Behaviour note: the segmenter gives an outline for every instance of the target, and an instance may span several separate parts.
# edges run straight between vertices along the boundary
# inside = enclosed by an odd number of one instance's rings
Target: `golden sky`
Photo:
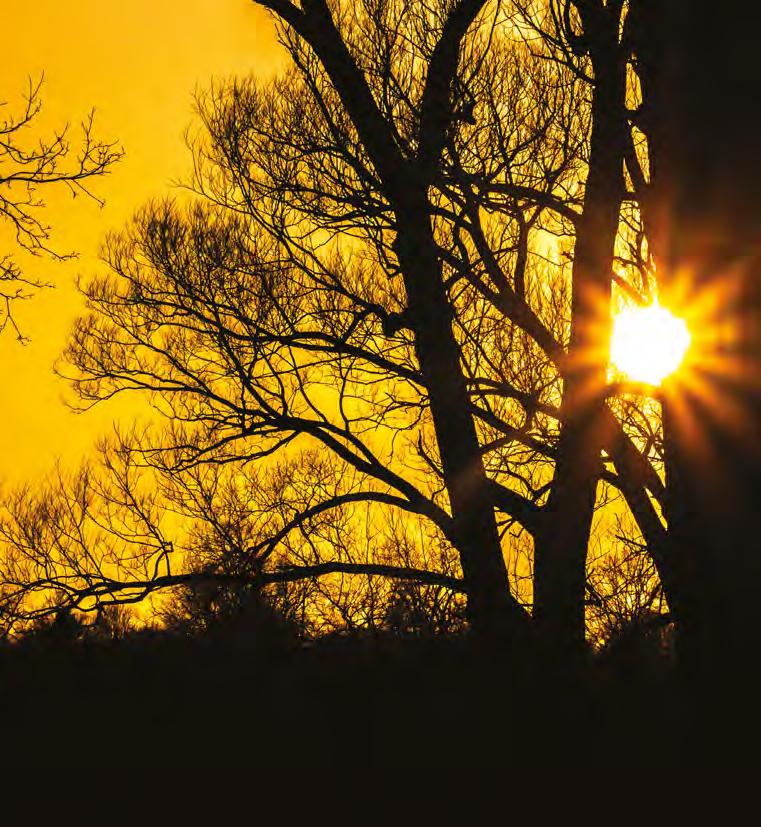
[[[33,261],[33,274],[57,284],[18,309],[17,315],[31,343],[22,348],[9,333],[0,338],[0,480],[12,485],[45,473],[59,457],[66,465],[76,464],[115,419],[127,420],[139,414],[134,403],[112,403],[78,416],[65,407],[66,383],[54,375],[52,368],[66,341],[67,333],[82,306],[74,285],[77,274],[85,275],[102,266],[96,255],[105,231],[119,228],[146,199],[169,192],[173,182],[182,177],[190,164],[182,134],[192,120],[192,90],[216,77],[250,73],[269,73],[278,63],[277,47],[269,17],[247,0],[36,0],[28,3],[0,0],[3,40],[0,68],[0,99],[17,105],[29,77],[37,78],[44,71],[42,132],[70,121],[73,128],[92,106],[96,109],[96,136],[120,141],[127,155],[110,176],[95,183],[95,190],[107,200],[104,208],[62,192],[56,196],[46,193],[48,223],[53,224],[55,249],[80,251],[79,260],[67,263]]]

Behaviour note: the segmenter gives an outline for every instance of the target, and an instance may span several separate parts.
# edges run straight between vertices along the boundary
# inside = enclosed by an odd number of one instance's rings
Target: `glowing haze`
[[[651,305],[623,310],[614,318],[610,352],[611,363],[618,371],[632,381],[658,385],[679,368],[690,344],[691,338],[685,321],[676,317],[656,301]]]

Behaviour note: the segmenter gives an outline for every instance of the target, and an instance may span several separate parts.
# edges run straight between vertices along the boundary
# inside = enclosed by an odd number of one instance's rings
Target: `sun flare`
[[[623,310],[614,317],[610,351],[611,366],[632,381],[657,385],[679,368],[690,344],[691,337],[685,321],[676,317],[656,301],[651,305]]]

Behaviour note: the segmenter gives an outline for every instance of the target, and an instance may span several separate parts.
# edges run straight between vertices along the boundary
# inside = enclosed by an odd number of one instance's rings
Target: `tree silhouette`
[[[81,144],[73,159],[68,124],[47,138],[26,139],[34,131],[42,106],[41,97],[42,77],[35,84],[30,80],[20,111],[6,114],[0,122],[0,221],[9,226],[12,237],[18,247],[36,256],[43,255],[59,260],[72,257],[73,253],[61,253],[51,243],[51,228],[44,221],[42,191],[55,187],[67,187],[74,196],[80,194],[102,203],[90,188],[92,179],[107,173],[123,154],[116,144],[99,141],[93,134],[93,112],[83,121]],[[11,253],[0,254],[0,333],[10,326],[19,338],[24,339],[12,313],[13,302],[28,298],[36,289],[46,285],[41,281],[24,272]],[[0,109],[7,106],[7,102],[0,102]]]
[[[79,411],[128,393],[146,398],[156,414],[150,426],[117,428],[82,467],[3,493],[0,503],[0,640],[14,753],[81,741],[82,720],[128,735],[118,746],[145,758],[144,723],[183,760],[238,755],[243,742],[266,764],[309,759],[429,763],[443,755],[523,765],[743,763],[745,745],[756,752],[759,553],[756,526],[761,486],[761,325],[758,118],[754,101],[756,30],[722,8],[707,12],[681,0],[255,0],[270,11],[290,67],[274,78],[229,78],[195,94],[195,121],[186,134],[193,170],[178,196],[151,201],[103,242],[101,270],[80,282],[88,307],[73,329],[59,372],[71,381]],[[629,381],[608,361],[612,312],[656,300],[686,318],[694,341],[681,367],[658,386]],[[65,139],[42,146],[37,183],[78,183],[107,169],[119,153],[92,140],[87,126],[80,173],[44,178],[66,153]],[[18,218],[21,245],[52,254],[32,198],[3,201]],[[36,111],[31,89],[29,113],[10,125],[11,144]],[[22,177],[0,190],[18,194]],[[35,160],[11,148],[18,164]]]
[[[528,634],[532,575],[536,621],[546,640],[576,651],[584,637],[587,549],[594,511],[613,491],[622,495],[657,566],[669,605],[673,585],[657,503],[663,499],[657,426],[634,398],[613,398],[604,346],[613,283],[635,295],[648,289],[648,265],[636,197],[622,177],[631,115],[625,108],[628,44],[623,3],[550,4],[546,10],[478,2],[440,3],[424,8],[376,0],[342,6],[310,3],[264,3],[280,22],[280,38],[292,57],[292,70],[272,82],[235,80],[215,86],[197,101],[202,128],[190,138],[196,170],[190,186],[199,197],[186,207],[169,202],[152,203],[104,248],[110,274],[91,280],[85,288],[92,312],[77,325],[67,355],[85,406],[129,390],[147,392],[170,423],[158,440],[131,444],[125,467],[159,473],[166,496],[217,538],[195,570],[178,573],[169,566],[175,545],[125,493],[124,475],[116,475],[117,502],[131,512],[132,528],[109,542],[93,513],[96,542],[111,555],[112,571],[94,569],[92,540],[55,531],[61,570],[50,568],[45,543],[18,540],[34,522],[34,497],[23,496],[4,529],[17,553],[8,601],[33,584],[78,607],[101,601],[139,600],[155,588],[216,579],[265,585],[340,575],[362,575],[466,593],[469,625],[485,639],[520,640]],[[424,521],[428,535],[415,552],[454,548],[462,577],[445,554],[427,560],[379,558],[379,544],[359,561],[341,526],[346,519],[374,524],[393,513]],[[254,499],[256,520],[242,519],[228,492],[264,479]],[[220,504],[233,502],[230,518],[220,519]],[[323,592],[345,615],[348,603]]]
[[[554,479],[547,505],[549,518],[536,554],[535,613],[550,639],[573,647],[583,643],[586,556],[599,476],[602,422],[607,386],[608,357],[602,345],[609,337],[613,260],[624,194],[623,160],[628,132],[625,107],[626,30],[624,2],[548,3],[548,18],[535,24],[542,37],[561,50],[566,61],[591,86],[591,126],[588,161],[582,210],[577,221],[572,279],[571,324],[562,406],[564,424],[558,445]],[[524,7],[528,18],[534,10]]]
[[[681,598],[674,607],[681,619],[683,651],[691,672],[703,676],[733,675],[736,669],[754,670],[746,654],[755,647],[759,628],[756,595],[759,581],[757,527],[759,479],[759,329],[759,214],[756,197],[761,171],[753,138],[759,126],[758,110],[751,102],[755,94],[751,30],[741,30],[717,9],[695,9],[674,1],[661,4],[639,2],[632,30],[644,98],[637,122],[647,140],[649,162],[644,173],[632,164],[663,293],[682,295],[696,317],[696,356],[691,375],[663,397],[669,547],[681,584]],[[706,61],[708,54],[722,54],[720,62]]]

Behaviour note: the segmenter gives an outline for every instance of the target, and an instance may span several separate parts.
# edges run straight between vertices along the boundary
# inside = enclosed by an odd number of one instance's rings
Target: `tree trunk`
[[[492,499],[469,403],[468,392],[460,361],[460,350],[452,329],[453,312],[445,293],[441,266],[431,228],[429,206],[421,187],[418,193],[411,183],[404,206],[398,209],[399,228],[397,245],[407,291],[409,320],[414,331],[417,355],[428,389],[430,407],[455,528],[456,540],[467,588],[469,620],[475,632],[484,638],[504,640],[525,632],[528,616],[510,594],[507,572],[500,544]]]
[[[587,549],[599,475],[602,440],[601,413],[607,376],[607,341],[609,337],[612,263],[623,188],[623,159],[626,123],[624,115],[624,68],[617,54],[617,31],[608,32],[609,49],[599,45],[593,57],[596,78],[593,93],[591,143],[583,212],[577,227],[573,269],[571,333],[562,405],[563,426],[559,440],[554,478],[546,509],[546,529],[540,536],[535,550],[534,612],[542,639],[554,649],[576,651],[583,647],[585,638],[585,594]]]
[[[664,419],[669,544],[679,564],[686,607],[679,617],[681,651],[688,670],[701,676],[741,665],[758,643],[761,566],[758,527],[761,501],[761,155],[758,148],[759,119],[756,84],[757,31],[724,9],[699,9],[684,0],[640,0],[636,47],[643,87],[642,125],[648,137],[651,171],[648,208],[662,294],[678,293],[688,312],[694,304],[693,368],[665,394]]]

